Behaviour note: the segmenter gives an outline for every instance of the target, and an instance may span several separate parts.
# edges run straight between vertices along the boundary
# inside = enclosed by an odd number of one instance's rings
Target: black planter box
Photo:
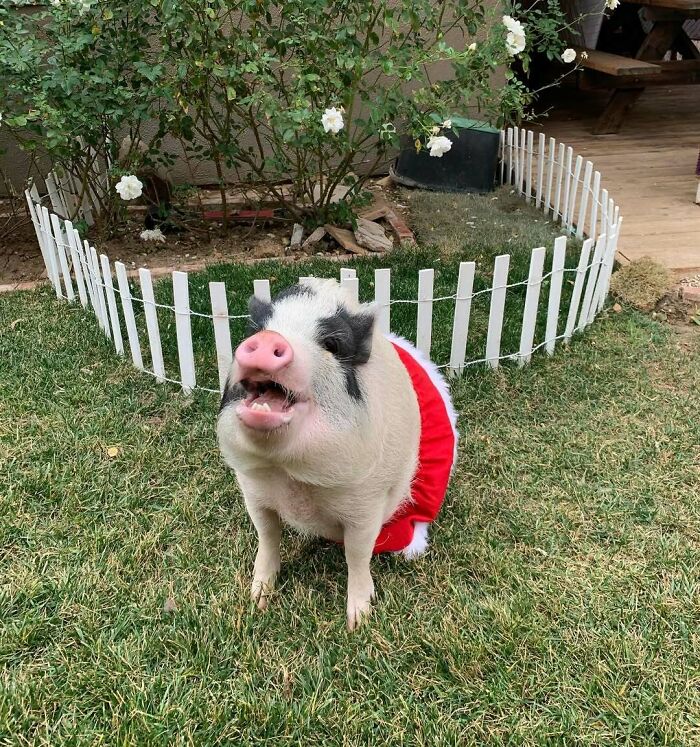
[[[458,135],[449,130],[443,130],[440,134],[447,136],[453,143],[452,148],[441,157],[430,156],[429,151],[424,148],[418,153],[410,140],[405,141],[405,146],[396,160],[392,176],[396,182],[405,186],[439,191],[485,193],[494,190],[500,138],[500,131],[482,122],[453,117],[452,122],[454,127],[458,129]]]

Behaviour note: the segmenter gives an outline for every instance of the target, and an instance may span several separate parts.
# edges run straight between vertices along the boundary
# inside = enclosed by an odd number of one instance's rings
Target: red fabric
[[[431,522],[435,519],[444,500],[454,460],[455,436],[443,398],[424,368],[409,352],[392,343],[408,372],[417,396],[421,419],[421,431],[419,447],[419,462],[416,474],[412,483],[411,500],[401,505],[397,511],[381,529],[375,544],[374,553],[403,550],[412,542],[415,522]]]

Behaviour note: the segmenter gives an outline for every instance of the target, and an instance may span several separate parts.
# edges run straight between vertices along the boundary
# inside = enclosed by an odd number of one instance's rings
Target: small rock
[[[354,235],[359,245],[375,252],[385,252],[393,249],[393,241],[387,237],[382,226],[375,222],[364,218],[358,218],[357,223],[357,227],[354,231]]]
[[[302,249],[307,250],[312,249],[323,239],[326,234],[326,229],[322,226],[315,229],[307,238],[303,243],[301,247]]]
[[[302,246],[303,232],[304,232],[302,224],[295,223],[294,225],[290,242],[290,249],[294,251],[298,250]]]
[[[622,311],[622,307],[619,303],[615,303],[612,308],[612,309],[615,313],[619,313]]]

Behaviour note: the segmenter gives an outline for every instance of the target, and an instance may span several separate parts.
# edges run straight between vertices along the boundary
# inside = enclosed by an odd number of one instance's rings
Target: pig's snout
[[[273,374],[277,373],[291,364],[294,358],[293,349],[284,337],[278,333],[270,330],[262,330],[243,341],[235,351],[235,358],[244,375],[251,373]]]

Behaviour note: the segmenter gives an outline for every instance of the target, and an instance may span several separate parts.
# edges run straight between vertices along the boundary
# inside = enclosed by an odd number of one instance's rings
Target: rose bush
[[[522,119],[533,95],[510,68],[515,59],[526,72],[532,52],[544,52],[552,59],[561,57],[563,18],[556,0],[543,0],[524,11],[517,5],[491,9],[481,0],[172,0],[134,0],[121,4],[92,0],[55,0],[47,10],[26,14],[2,6],[0,17],[0,89],[12,92],[3,104],[7,124],[27,149],[40,151],[74,174],[85,196],[96,195],[102,215],[119,216],[120,202],[115,186],[121,176],[135,174],[142,163],[173,162],[175,145],[191,163],[211,162],[222,189],[231,180],[253,185],[285,209],[289,216],[312,223],[350,220],[368,175],[398,147],[400,137],[406,134],[436,157],[447,157],[451,114],[477,115],[498,126]],[[134,145],[119,156],[119,146],[126,134]],[[96,163],[108,164],[107,189]],[[345,199],[336,201],[339,186],[344,186]],[[506,79],[494,84],[500,69]]]

